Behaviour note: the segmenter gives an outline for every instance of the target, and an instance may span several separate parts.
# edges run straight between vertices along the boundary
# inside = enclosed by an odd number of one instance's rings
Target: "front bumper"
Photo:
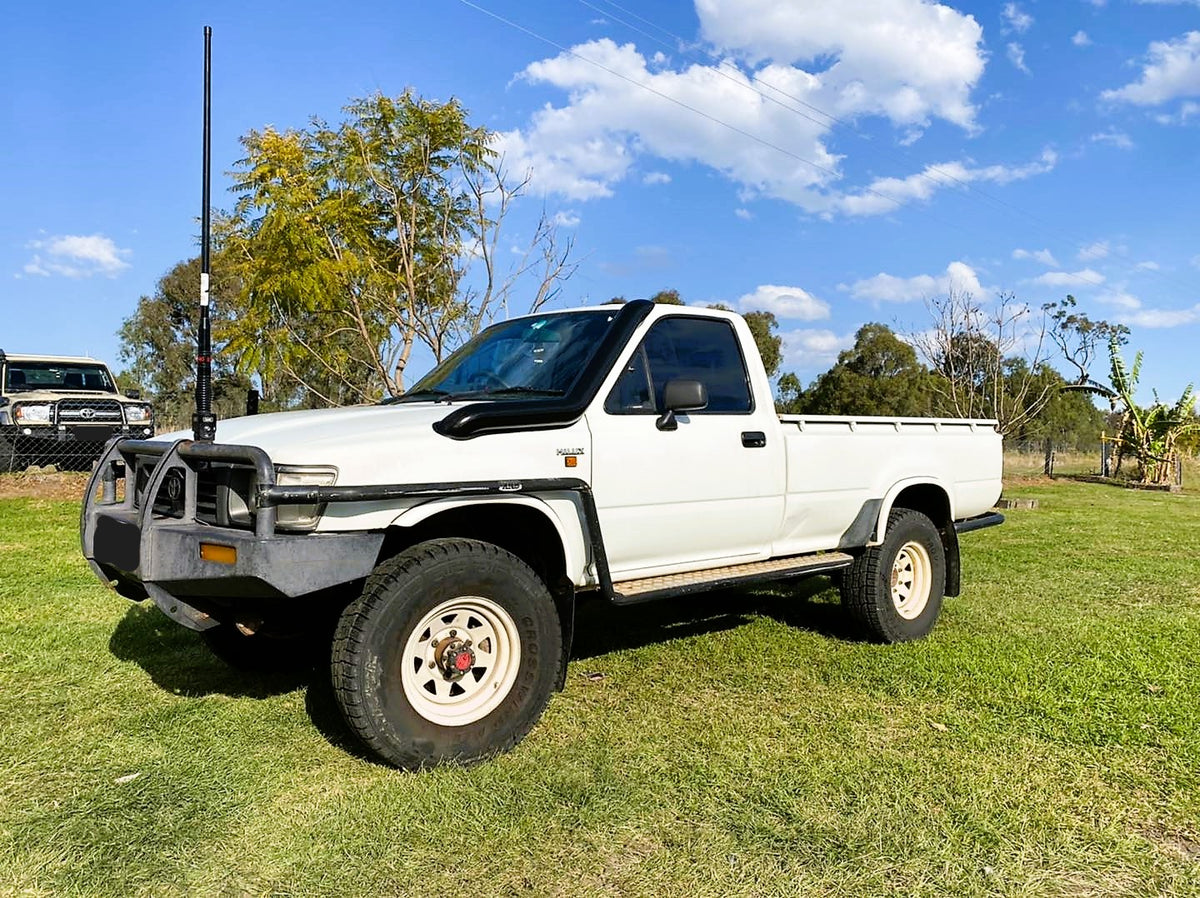
[[[98,577],[135,602],[150,597],[170,618],[192,629],[205,630],[220,622],[220,615],[319,592],[366,577],[375,565],[384,536],[381,532],[287,534],[275,532],[275,507],[258,508],[253,531],[215,525],[196,518],[198,473],[207,465],[232,463],[253,466],[258,489],[274,486],[274,469],[264,451],[251,447],[196,443],[186,439],[172,444],[117,439],[107,446],[88,484],[80,524],[82,552]],[[169,504],[183,510],[174,516],[155,512],[159,493],[168,482],[184,491]],[[133,473],[144,459],[158,457],[143,487],[139,489]],[[202,558],[201,546],[221,549]]]
[[[48,425],[11,424],[0,426],[0,435],[21,447],[22,452],[51,451],[58,449],[68,450],[81,443],[99,446],[116,437],[147,438],[153,435],[154,427],[152,421],[144,424],[82,424]]]

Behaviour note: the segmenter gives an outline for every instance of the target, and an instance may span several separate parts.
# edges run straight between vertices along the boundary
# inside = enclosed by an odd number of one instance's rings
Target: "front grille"
[[[121,404],[117,400],[101,399],[61,399],[56,404],[57,424],[122,424],[123,420]]]
[[[254,515],[247,509],[254,477],[252,468],[218,464],[204,464],[196,472],[196,520],[211,525],[246,530],[254,530]],[[155,498],[153,514],[178,519],[183,517],[185,512],[186,485],[185,468],[175,467],[167,473]],[[140,508],[157,459],[143,459],[136,465],[134,477],[134,506]]]

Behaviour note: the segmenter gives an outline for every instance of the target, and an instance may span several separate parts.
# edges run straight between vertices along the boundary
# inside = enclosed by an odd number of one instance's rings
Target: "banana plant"
[[[1170,406],[1162,402],[1155,390],[1153,404],[1145,407],[1138,405],[1134,397],[1140,377],[1143,355],[1140,351],[1136,353],[1132,366],[1127,367],[1120,351],[1120,340],[1115,334],[1109,340],[1110,368],[1110,386],[1091,380],[1063,388],[1103,396],[1108,399],[1114,411],[1121,410],[1121,421],[1116,437],[1119,469],[1122,456],[1131,455],[1137,460],[1139,482],[1147,484],[1169,484],[1176,463],[1179,439],[1189,434],[1200,431],[1200,426],[1195,417],[1196,396],[1192,384],[1187,385],[1177,403]]]

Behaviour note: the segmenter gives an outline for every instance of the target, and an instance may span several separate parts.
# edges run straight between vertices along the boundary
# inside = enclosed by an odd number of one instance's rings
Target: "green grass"
[[[884,647],[855,642],[824,579],[786,590],[725,593],[634,609],[584,606],[566,691],[555,696],[542,722],[513,753],[473,768],[406,774],[366,761],[349,746],[322,677],[238,676],[209,656],[196,636],[102,588],[78,556],[74,503],[0,500],[0,895],[650,895],[657,896],[930,894],[1111,895],[1200,894],[1200,562],[1200,499],[1062,481],[1008,491],[1040,498],[1039,510],[1011,512],[1006,526],[964,537],[965,594],[949,601],[934,636],[919,644]]]

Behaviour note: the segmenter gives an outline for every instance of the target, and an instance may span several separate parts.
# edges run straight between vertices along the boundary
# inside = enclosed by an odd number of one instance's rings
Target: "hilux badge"
[[[585,450],[582,448],[561,448],[557,449],[557,456],[576,456],[585,454]]]

